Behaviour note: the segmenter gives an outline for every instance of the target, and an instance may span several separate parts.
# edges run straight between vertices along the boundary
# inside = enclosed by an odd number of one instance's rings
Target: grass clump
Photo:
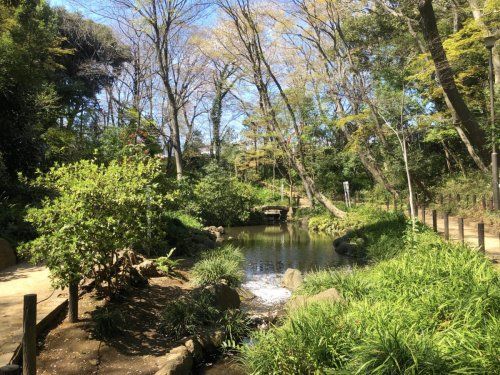
[[[167,304],[163,311],[161,324],[162,330],[167,336],[178,338],[189,334],[193,334],[197,333],[200,327],[212,325],[219,318],[220,314],[219,310],[214,305],[214,297],[207,290],[199,290],[187,297],[179,298]]]
[[[227,342],[228,349],[233,344],[236,346],[249,332],[249,321],[246,314],[237,309],[222,311],[215,307],[215,303],[214,296],[207,289],[197,289],[188,296],[176,299],[167,305],[162,313],[161,324],[161,330],[168,336],[174,338],[179,338],[184,336],[197,334],[208,327],[217,327],[223,330]]]
[[[468,247],[444,241],[431,231],[419,227],[419,232],[413,235],[407,232],[397,238],[402,244],[393,255],[362,268],[322,271],[306,275],[304,284],[298,293],[312,295],[332,287],[338,288],[345,302],[310,304],[297,310],[287,317],[283,325],[253,336],[253,344],[243,348],[244,361],[250,372],[258,374],[299,373],[399,374],[439,374],[454,373],[485,374],[500,373],[500,275],[483,255]],[[386,228],[393,238],[398,232],[393,228]],[[375,236],[373,244],[377,244]]]
[[[227,283],[229,286],[236,287],[240,285],[244,276],[242,265],[244,258],[243,254],[239,248],[230,244],[213,250],[209,250],[202,253],[201,258],[194,266],[192,270],[193,280],[196,285],[200,286],[211,285],[223,282]]]

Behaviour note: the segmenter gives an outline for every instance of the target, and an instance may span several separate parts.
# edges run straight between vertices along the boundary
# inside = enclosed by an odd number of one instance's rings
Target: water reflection
[[[245,254],[246,260],[245,268],[246,278],[245,286],[253,292],[266,304],[273,304],[286,300],[290,294],[286,289],[280,287],[281,276],[287,268],[294,268],[304,271],[318,270],[323,268],[347,265],[353,263],[349,259],[341,256],[333,251],[331,236],[321,234],[309,233],[307,229],[293,224],[283,224],[271,226],[258,226],[229,228],[226,235],[234,237],[233,242],[242,248]]]
[[[228,235],[234,238],[233,242],[242,248],[246,257],[246,274],[249,276],[257,274],[282,273],[288,268],[296,268],[302,271],[309,271],[328,267],[346,265],[351,263],[349,259],[341,256],[333,251],[332,238],[327,235],[308,232],[305,228],[292,224],[280,224],[282,225],[268,226],[236,227],[228,229]]]

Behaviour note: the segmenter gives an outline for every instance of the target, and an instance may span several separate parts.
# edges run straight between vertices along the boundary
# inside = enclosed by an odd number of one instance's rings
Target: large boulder
[[[236,290],[225,284],[215,284],[217,285],[212,285],[205,288],[208,291],[213,295],[214,299],[214,303],[216,307],[220,310],[234,309],[238,309],[241,304],[240,296]]]
[[[14,251],[12,247],[8,241],[2,238],[0,238],[0,270],[12,266],[16,264],[16,256]]]
[[[160,370],[155,373],[155,375],[183,375],[190,374],[193,366],[193,357],[186,346],[182,345],[173,349],[162,358],[160,362]]]
[[[299,270],[291,268],[290,268],[286,270],[282,280],[282,286],[292,291],[296,290],[299,286],[301,286],[303,282],[303,278],[302,274]]]
[[[315,295],[311,296],[298,295],[293,297],[287,304],[288,310],[293,310],[304,306],[311,303],[319,302],[328,301],[333,303],[342,301],[342,297],[336,288],[330,288]]]

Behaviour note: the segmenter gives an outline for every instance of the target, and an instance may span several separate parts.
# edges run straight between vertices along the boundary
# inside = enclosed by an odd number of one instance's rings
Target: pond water
[[[262,304],[271,305],[283,302],[290,297],[290,292],[280,286],[282,277],[287,268],[295,268],[304,272],[331,267],[349,266],[353,261],[336,253],[333,249],[331,237],[325,234],[311,233],[305,228],[295,224],[283,224],[278,225],[237,227],[227,229],[227,236],[233,237],[231,242],[241,247],[246,257],[245,268],[246,279],[243,286],[253,292]]]

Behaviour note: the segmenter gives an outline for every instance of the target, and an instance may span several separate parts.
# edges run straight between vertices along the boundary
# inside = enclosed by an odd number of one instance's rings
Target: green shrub
[[[240,286],[244,276],[242,265],[244,258],[243,254],[240,249],[232,245],[226,245],[224,246],[213,250],[209,250],[203,253],[200,260],[195,264],[192,270],[193,280],[195,284],[200,286],[220,283],[224,281],[231,286]]]
[[[172,248],[166,256],[159,257],[155,259],[154,258],[154,262],[160,271],[161,271],[167,275],[170,275],[175,273],[175,268],[177,268],[179,264],[179,260],[177,259],[170,259],[173,254],[176,248]]]
[[[197,216],[201,217],[206,225],[233,225],[245,223],[248,220],[250,213],[257,203],[256,194],[256,190],[252,185],[241,182],[236,178],[230,176],[228,172],[211,163],[206,169],[207,174],[198,181],[194,189],[195,207]]]
[[[52,191],[52,196],[43,198],[41,206],[28,209],[26,219],[36,227],[38,238],[23,245],[23,250],[35,262],[44,261],[50,270],[55,286],[67,286],[72,281],[87,277],[97,278],[96,269],[102,271],[96,281],[111,280],[114,257],[117,250],[132,246],[135,250],[150,251],[153,246],[164,248],[166,234],[160,220],[164,203],[169,197],[159,193],[157,181],[162,174],[162,162],[156,158],[143,157],[124,159],[120,161],[111,161],[109,165],[97,164],[93,161],[83,160],[77,163],[52,168],[49,172],[37,178],[33,185],[44,187]]]
[[[167,335],[174,338],[178,338],[183,336],[196,334],[202,331],[207,327],[217,326],[223,330],[227,339],[233,342],[237,343],[249,333],[249,321],[246,314],[238,310],[231,310],[221,311],[215,307],[214,297],[207,289],[195,289],[190,295],[179,298],[169,303],[165,308],[162,314],[161,321],[161,329]]]
[[[326,302],[307,305],[287,317],[283,325],[262,333],[256,333],[252,339],[253,344],[243,348],[243,358],[250,372],[258,374],[303,373],[437,374],[452,373],[491,374],[500,372],[499,356],[500,352],[500,275],[483,255],[468,247],[444,241],[431,231],[420,228],[417,234],[400,236],[403,245],[394,257],[362,268],[323,271],[307,275],[299,293],[313,294],[332,287],[338,288],[344,299],[343,303]],[[398,233],[394,228],[387,228],[389,233]]]
[[[169,336],[174,337],[181,337],[185,335],[197,333],[200,328],[206,326],[210,326],[219,319],[220,313],[218,309],[214,307],[214,301],[213,297],[208,291],[202,290],[196,290],[192,296],[180,298],[168,303],[163,311],[161,323],[162,331]]]

